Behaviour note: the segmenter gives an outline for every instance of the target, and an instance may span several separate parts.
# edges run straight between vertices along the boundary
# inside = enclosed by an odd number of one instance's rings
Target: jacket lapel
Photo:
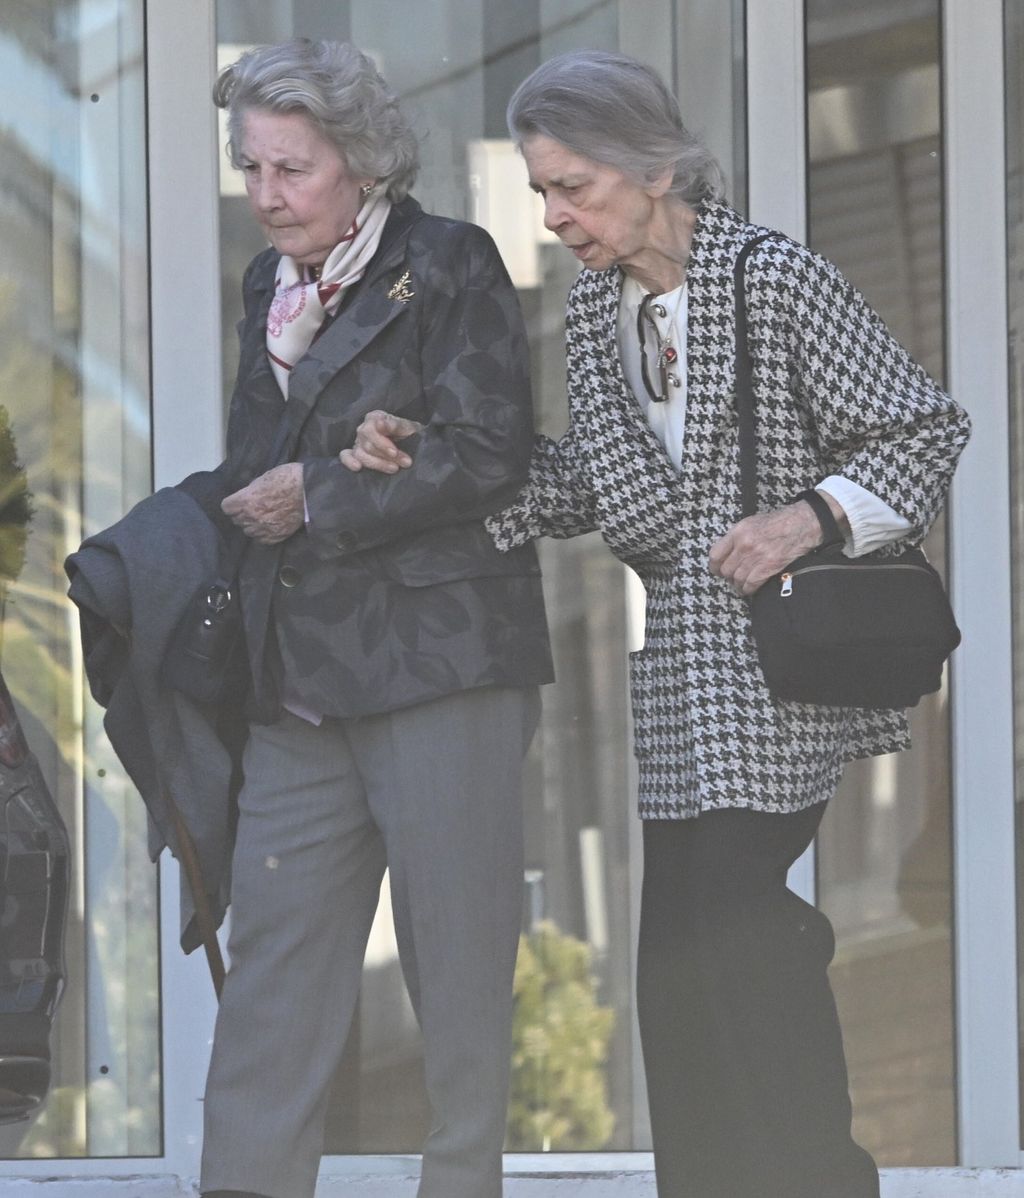
[[[574,420],[580,424],[586,438],[600,448],[592,461],[596,471],[592,487],[603,537],[617,555],[631,564],[673,555],[680,537],[678,474],[650,426],[622,371],[618,340],[618,313],[623,278],[617,269],[603,272],[583,272],[572,299],[570,382]]]

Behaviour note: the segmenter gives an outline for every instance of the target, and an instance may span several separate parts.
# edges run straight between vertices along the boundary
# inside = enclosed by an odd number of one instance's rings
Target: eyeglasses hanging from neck
[[[670,388],[681,387],[681,379],[678,372],[679,354],[673,343],[673,338],[682,292],[681,290],[664,337],[655,320],[655,315],[664,319],[668,314],[666,307],[651,294],[645,295],[638,308],[637,321],[637,332],[640,348],[641,375],[646,390],[652,402],[663,403],[669,398]],[[655,351],[655,366],[660,386],[656,388],[652,380],[647,348],[647,326],[653,331]]]

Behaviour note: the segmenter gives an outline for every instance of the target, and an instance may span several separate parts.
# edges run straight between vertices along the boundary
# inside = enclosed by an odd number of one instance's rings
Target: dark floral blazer
[[[241,571],[241,598],[260,711],[272,719],[286,678],[288,695],[326,715],[348,717],[394,709],[464,689],[489,685],[516,686],[550,681],[552,671],[537,559],[532,545],[500,554],[485,530],[482,518],[510,502],[526,478],[533,437],[528,348],[515,292],[490,236],[471,224],[426,215],[411,197],[392,208],[378,252],[363,278],[292,371],[287,408],[266,359],[265,330],[279,255],[269,249],[252,261],[244,277],[240,362],[228,423],[226,460],[215,473],[217,493],[227,494],[263,471],[283,413],[288,429],[280,459],[302,462],[309,522],[280,546],[249,545]],[[379,408],[421,422],[425,429],[408,443],[414,465],[391,477],[374,471],[350,472],[337,460],[367,412]]]

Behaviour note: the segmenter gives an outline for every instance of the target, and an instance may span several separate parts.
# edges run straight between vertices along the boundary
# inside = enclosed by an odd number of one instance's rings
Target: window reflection
[[[5,5],[0,13],[0,236],[0,392],[32,495],[32,514],[20,575],[5,590],[0,618],[0,663],[28,739],[71,836],[73,863],[67,942],[68,988],[52,1033],[53,1079],[45,1109],[35,1121],[0,1127],[0,1154],[7,1156],[143,1156],[160,1152],[156,874],[147,857],[144,808],[105,743],[98,709],[84,698],[76,614],[66,600],[62,561],[88,532],[112,523],[150,489],[142,0],[40,0],[31,4]]]
[[[850,765],[818,837],[819,898],[836,927],[838,945],[832,978],[843,1021],[858,1139],[884,1165],[936,1165],[956,1162],[951,917],[951,815],[947,691],[945,687],[912,711],[913,750]],[[940,82],[940,4],[905,0],[807,0],[807,40],[810,242],[844,270],[915,358],[940,381],[944,371],[943,214]],[[941,519],[926,543],[929,558],[942,570],[945,556],[945,531]]]
[[[544,716],[528,762],[526,789],[527,884],[519,971],[516,1049],[508,1145],[511,1150],[621,1150],[649,1148],[642,1074],[633,1021],[633,908],[639,881],[638,831],[628,730],[627,627],[635,617],[634,584],[596,536],[569,542],[539,543],[559,684],[544,689]],[[217,0],[220,61],[232,61],[243,47],[298,35],[350,39],[374,57],[423,136],[423,169],[414,194],[427,210],[476,221],[493,233],[516,283],[530,335],[535,403],[539,429],[556,437],[566,428],[564,304],[578,265],[545,231],[521,161],[507,141],[504,108],[514,86],[544,59],[581,46],[623,50],[651,61],[680,90],[686,115],[706,136],[734,181],[733,200],[743,207],[742,3],[738,0],[538,0],[518,5],[502,0],[454,0],[426,5],[409,0],[381,5],[373,0],[292,4],[284,0]],[[365,965],[362,1002],[332,1099],[327,1147],[335,1153],[415,1151],[427,1128],[418,1034],[401,978],[384,889]],[[223,175],[221,191],[221,253],[225,383],[233,380],[242,271],[262,244],[234,181]],[[585,1082],[575,1089],[559,1072],[558,1009],[570,988],[581,981],[591,994],[586,1023],[590,1056]]]

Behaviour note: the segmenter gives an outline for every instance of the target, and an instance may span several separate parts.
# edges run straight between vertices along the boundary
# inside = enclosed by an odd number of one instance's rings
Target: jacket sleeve
[[[970,436],[970,418],[909,355],[859,293],[832,263],[802,249],[782,283],[789,316],[789,332],[795,360],[791,386],[810,417],[826,473],[843,476],[881,499],[913,526],[912,539],[920,540],[940,510],[960,454]]]
[[[465,225],[443,255],[437,255],[413,284],[424,289],[421,305],[421,406],[428,414],[423,432],[402,442],[414,463],[394,475],[349,471],[335,459],[319,458],[304,462],[304,486],[310,521],[307,531],[314,549],[325,559],[366,549],[433,527],[476,520],[501,508],[513,498],[526,479],[533,437],[528,346],[515,291],[491,238],[481,229]]]
[[[599,525],[583,462],[584,439],[575,420],[576,398],[584,373],[577,359],[589,349],[582,344],[577,324],[574,286],[567,303],[566,334],[567,390],[570,419],[569,429],[556,441],[542,435],[536,439],[527,483],[512,504],[486,521],[487,527],[497,547],[505,552],[538,536],[566,539],[595,530]]]
[[[507,551],[540,536],[566,539],[592,531],[598,526],[590,499],[580,481],[575,466],[576,441],[574,431],[571,427],[557,442],[545,437],[537,437],[527,483],[511,504],[486,520],[487,529],[499,550]]]

